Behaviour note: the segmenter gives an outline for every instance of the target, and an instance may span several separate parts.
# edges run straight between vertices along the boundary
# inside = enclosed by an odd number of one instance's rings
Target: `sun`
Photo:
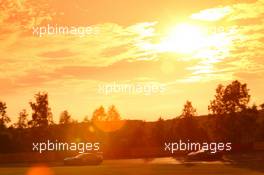
[[[196,59],[200,59],[206,61],[209,63],[215,62],[214,63],[221,61],[220,60],[229,56],[229,51],[232,46],[233,38],[232,33],[225,31],[213,32],[215,31],[210,31],[208,26],[188,23],[180,23],[172,27],[171,27],[165,32],[156,34],[159,36],[158,42],[153,43],[146,41],[140,41],[138,44],[139,47],[145,50],[151,51],[157,53],[168,53],[166,52],[178,54],[188,56],[184,58]]]
[[[206,43],[206,32],[201,27],[189,24],[180,24],[171,29],[168,33],[166,37],[165,36],[157,46],[157,50],[163,51],[176,52],[186,54],[192,53],[202,48],[203,48]]]

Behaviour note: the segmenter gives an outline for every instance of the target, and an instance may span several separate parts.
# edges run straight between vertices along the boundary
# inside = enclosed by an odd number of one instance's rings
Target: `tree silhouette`
[[[35,98],[36,102],[31,102],[29,103],[33,111],[32,116],[32,120],[28,123],[33,127],[44,127],[48,126],[48,125],[53,123],[52,115],[51,110],[49,107],[48,97],[48,93],[44,92],[43,93],[39,92],[40,93],[35,94]]]
[[[6,124],[10,122],[11,121],[9,117],[7,116],[6,111],[7,108],[6,103],[0,101],[0,127],[6,127]]]
[[[106,120],[109,121],[117,121],[121,119],[120,116],[120,115],[115,106],[113,105],[109,107],[107,114]]]
[[[19,111],[19,115],[17,123],[15,123],[15,127],[17,128],[24,129],[22,128],[27,128],[28,126],[28,118],[27,120],[28,114],[27,112],[24,108],[20,113]]]
[[[89,116],[85,116],[83,120],[84,123],[86,123],[90,122]]]
[[[193,104],[189,101],[186,101],[186,105],[185,103],[181,116],[183,118],[187,118],[192,117],[197,115],[196,110],[192,105]]]
[[[264,103],[260,105],[261,110],[264,110]]]
[[[120,115],[116,109],[114,105],[110,106],[106,114],[104,107],[102,106],[97,109],[93,112],[92,120],[91,121],[93,124],[95,126],[101,130],[107,132],[112,132],[117,130],[123,127],[124,125],[124,121],[121,120]]]
[[[99,108],[94,111],[92,117],[92,121],[105,121],[106,119],[106,114],[105,110],[103,106],[100,106]]]
[[[221,84],[217,86],[215,98],[212,102],[211,100],[209,107],[208,105],[208,109],[210,113],[220,115],[233,113],[238,112],[240,112],[246,109],[250,99],[249,90],[248,88],[247,90],[247,84],[242,84],[238,81],[237,80],[232,82],[232,83],[225,87]]]
[[[196,110],[192,105],[193,104],[189,101],[186,101],[181,115],[179,121],[177,131],[178,136],[183,140],[191,140],[196,141],[194,140],[199,140],[199,136],[200,130],[198,126],[198,124],[195,118],[193,117],[197,115]]]
[[[165,138],[165,122],[163,118],[161,117],[160,116],[158,120],[157,120],[153,129],[153,139],[155,140],[155,144],[159,145],[157,146],[162,146],[164,144]]]
[[[102,106],[101,106],[93,112],[92,119],[92,121],[117,121],[121,120],[120,114],[119,113],[114,105],[113,105],[109,107],[107,113],[105,112],[105,108]]]
[[[221,84],[220,83],[216,89],[216,93],[215,98],[213,101],[210,101],[210,105],[208,107],[209,113],[210,111],[214,114],[223,114],[227,111],[225,111],[224,102],[223,98],[225,89],[223,85]]]
[[[71,116],[67,110],[64,110],[60,115],[59,124],[69,124],[73,122],[72,118],[71,117]]]

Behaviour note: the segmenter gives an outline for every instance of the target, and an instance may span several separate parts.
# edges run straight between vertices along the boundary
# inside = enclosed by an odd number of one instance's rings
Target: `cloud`
[[[259,0],[254,3],[238,3],[231,6],[233,13],[230,15],[228,20],[237,20],[257,18],[261,16],[264,12],[263,13],[264,1],[260,0]]]
[[[60,50],[52,51],[48,52],[44,52],[38,55],[41,57],[54,58],[62,58],[74,56],[78,55],[66,49],[62,49]]]
[[[214,8],[206,10],[202,10],[201,12],[197,13],[191,15],[191,18],[197,20],[213,21],[217,21],[223,18],[232,13],[232,9],[231,8],[227,6],[228,7],[224,7]]]
[[[52,15],[51,10],[49,6],[45,0],[41,0],[37,2],[33,0],[2,0],[0,6],[1,13],[0,18],[0,25],[11,30],[24,29],[31,29],[34,25],[38,25],[42,23],[43,21],[52,19]]]
[[[106,57],[118,56],[119,55],[123,53],[128,51],[131,47],[134,47],[130,45],[120,45],[122,46],[117,46],[109,48],[107,48],[101,52],[101,56]]]
[[[42,78],[48,76],[53,81],[52,75],[57,78],[71,77],[80,78],[106,79],[110,78],[111,72],[118,77],[120,76],[116,74],[123,74],[121,79],[141,77],[139,75],[153,77],[150,72],[144,74],[144,70],[136,74],[134,70],[141,67],[149,70],[146,66],[152,67],[153,63],[152,60],[163,60],[163,54],[137,47],[143,42],[157,38],[155,29],[159,26],[157,22],[143,22],[127,26],[123,26],[115,23],[104,23],[91,25],[100,29],[98,34],[89,36],[82,38],[70,36],[49,36],[40,38],[36,37],[31,34],[23,35],[36,21],[39,26],[45,20],[52,21],[53,13],[48,8],[48,4],[41,6],[33,1],[16,1],[12,2],[9,0],[0,6],[4,14],[0,17],[1,25],[1,38],[3,42],[0,43],[1,53],[2,58],[0,68],[3,72],[0,77],[16,80],[22,76],[25,76],[23,80],[28,83],[35,81],[49,81],[49,78]],[[238,29],[237,33],[227,33],[228,37],[231,38],[232,44],[227,52],[229,56],[225,54],[225,58],[218,59],[219,62],[208,64],[211,60],[199,57],[197,65],[191,64],[181,76],[201,76],[201,78],[207,76],[206,80],[210,81],[209,77],[216,79],[220,78],[219,74],[226,75],[218,68],[226,66],[225,70],[228,71],[228,75],[242,69],[245,71],[254,71],[254,67],[243,69],[242,64],[230,65],[230,60],[241,63],[241,59],[256,63],[263,63],[263,32],[264,28],[261,22],[262,17],[263,1],[258,1],[253,3],[237,3],[232,5],[215,7],[210,9],[206,9],[192,15],[193,19],[203,19],[211,21],[216,20],[221,20],[224,25],[232,27],[233,25],[246,24],[246,25]],[[167,58],[178,60],[177,65],[181,65],[180,61],[188,61],[193,60],[186,57],[172,56],[171,55]],[[100,70],[110,76],[99,76]],[[127,70],[132,73],[131,75],[124,73]],[[156,66],[154,70],[160,70],[160,67]],[[230,26],[229,21],[235,21]],[[41,78],[32,78],[35,76],[41,76]],[[122,65],[123,67],[116,67],[116,65]],[[157,77],[162,79],[162,75]],[[136,61],[141,60],[140,64]],[[13,30],[10,26],[14,26]]]
[[[246,4],[239,1],[232,1],[232,3],[223,3],[219,1],[206,1],[188,0],[182,4],[177,1],[158,1],[153,8],[148,5],[153,1],[144,1],[138,14],[139,3],[134,1],[125,2],[120,0],[122,7],[121,12],[114,10],[121,10],[115,5],[107,7],[97,3],[93,7],[87,1],[82,1],[83,5],[79,6],[82,10],[72,8],[72,12],[67,11],[75,1],[71,2],[65,6],[61,6],[62,1],[5,0],[0,2],[0,56],[0,77],[1,85],[0,96],[9,97],[15,111],[20,102],[24,104],[36,91],[43,90],[50,92],[52,100],[56,109],[66,106],[73,111],[79,112],[79,107],[83,106],[83,114],[89,104],[118,103],[125,109],[129,106],[131,114],[140,109],[140,105],[150,103],[149,98],[142,99],[134,97],[130,102],[139,106],[123,104],[124,99],[129,98],[125,95],[121,97],[103,97],[95,94],[98,83],[117,82],[154,82],[165,83],[170,87],[167,93],[153,101],[153,105],[157,106],[163,103],[165,108],[171,108],[174,112],[175,95],[183,100],[191,95],[200,103],[200,99],[204,98],[204,92],[215,87],[217,83],[238,79],[247,81],[255,79],[259,81],[263,80],[264,50],[263,40],[264,36],[263,1],[252,1]],[[164,27],[173,19],[178,17],[178,8],[193,17],[190,22],[218,27],[223,26],[225,30],[213,36],[213,41],[217,44],[210,51],[199,55],[181,55],[176,53],[160,52],[140,47],[143,43],[158,43],[166,34]],[[49,23],[61,25],[87,25],[99,29],[99,34],[86,36],[81,38],[77,36],[53,36],[37,37],[32,35],[32,26],[43,26]],[[17,93],[24,97],[17,101]],[[73,99],[69,105],[65,98]],[[222,47],[228,38],[227,47]],[[132,10],[124,9],[133,5]],[[189,83],[194,83],[198,86],[190,86]],[[234,32],[228,29],[235,27]],[[258,88],[259,83],[253,85]],[[123,17],[119,14],[128,14]],[[90,105],[91,109],[97,107]],[[146,9],[151,11],[146,14]],[[58,16],[63,13],[64,17]],[[210,91],[213,96],[214,91]],[[72,103],[76,107],[71,107]]]
[[[239,1],[234,4],[232,4],[225,6],[220,6],[210,9],[206,9],[192,15],[190,16],[194,19],[203,20],[207,20],[212,18],[215,16],[215,21],[211,20],[212,25],[219,26],[223,26],[226,30],[223,32],[228,33],[228,38],[232,38],[231,43],[228,48],[228,54],[220,61],[209,65],[202,62],[198,65],[206,67],[197,67],[193,69],[196,77],[192,78],[194,80],[204,79],[208,79],[208,76],[211,77],[211,80],[220,79],[228,77],[232,79],[240,79],[249,80],[255,74],[259,79],[260,75],[264,76],[263,71],[259,71],[264,68],[263,56],[264,58],[264,44],[263,40],[264,36],[263,30],[264,32],[264,11],[263,13],[264,5],[264,0],[259,0],[251,3],[239,2]],[[228,29],[233,27],[237,29],[233,33]],[[222,74],[224,76],[219,76]],[[208,71],[201,71],[206,70]]]
[[[4,14],[0,17],[1,33],[0,53],[2,58],[0,67],[1,73],[0,78],[12,80],[19,88],[21,85],[30,87],[33,85],[38,86],[46,82],[52,81],[55,77],[59,79],[64,77],[73,76],[74,72],[66,71],[66,67],[79,68],[86,67],[92,70],[102,67],[107,67],[121,61],[126,60],[135,61],[143,57],[146,57],[147,53],[140,50],[135,44],[143,39],[151,32],[150,28],[154,25],[148,22],[135,24],[128,26],[123,26],[113,23],[104,23],[91,26],[99,28],[100,32],[95,35],[91,35],[81,38],[77,36],[55,36],[37,37],[32,35],[31,26],[36,18],[40,20],[50,19],[50,14],[44,10],[37,12],[41,6],[34,6],[32,1],[17,2],[5,1],[1,6]],[[13,14],[16,16],[22,15],[21,17],[11,20]],[[58,70],[64,70],[63,75],[59,75]],[[33,25],[42,25],[41,21]],[[84,76],[79,75],[74,78],[80,78]],[[75,70],[77,73],[82,71]],[[8,9],[9,5],[12,8]],[[26,25],[22,22],[25,21]],[[22,13],[25,13],[23,17]],[[28,5],[29,9],[26,8]]]
[[[226,6],[220,6],[213,8],[202,10],[200,12],[192,14],[190,18],[198,20],[211,21],[225,20],[230,21],[242,20],[246,20],[258,18],[260,17],[260,15],[264,13],[263,10],[264,3],[262,0],[258,0],[258,1],[248,3],[244,2],[238,1],[236,3]]]

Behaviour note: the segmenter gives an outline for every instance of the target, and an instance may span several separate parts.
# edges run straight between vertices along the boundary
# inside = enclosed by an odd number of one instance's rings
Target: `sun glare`
[[[147,50],[153,50],[157,52],[168,52],[180,54],[187,55],[192,58],[197,58],[210,59],[210,61],[217,62],[221,58],[227,56],[232,39],[227,32],[222,31],[217,33],[213,33],[208,30],[205,26],[194,25],[194,24],[181,23],[172,28],[162,37],[158,43],[153,43],[143,42],[139,44],[139,48],[140,47]],[[211,59],[216,59],[215,61]]]
[[[214,71],[214,64],[222,61],[230,55],[229,51],[232,46],[233,37],[234,33],[231,33],[223,30],[214,32],[215,31],[209,31],[207,26],[192,24],[185,23],[181,23],[171,28],[167,33],[163,34],[157,43],[143,42],[139,43],[139,47],[145,50],[148,50],[160,53],[173,53],[182,55],[183,59],[194,60],[199,60],[199,67],[193,67],[193,73],[197,72],[196,69],[200,72],[197,73],[209,73]],[[165,64],[161,66],[161,70],[168,74],[174,72],[172,68],[167,65],[169,64]]]
[[[161,51],[167,51],[183,53],[185,54],[192,53],[197,50],[198,50],[203,47],[204,42],[205,44],[205,38],[206,40],[205,34],[201,27],[195,26],[196,25],[184,24],[179,24],[169,32],[169,34],[157,45],[157,49]]]

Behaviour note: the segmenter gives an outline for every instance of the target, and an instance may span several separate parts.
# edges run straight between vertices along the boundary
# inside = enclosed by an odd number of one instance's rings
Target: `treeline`
[[[86,116],[82,122],[78,122],[72,118],[68,111],[62,111],[58,125],[53,122],[51,110],[49,106],[47,93],[36,93],[35,100],[29,103],[32,109],[32,113],[30,119],[26,110],[22,110],[19,114],[18,121],[11,126],[7,127],[10,120],[6,113],[6,104],[0,101],[0,120],[1,124],[0,135],[0,153],[21,152],[32,152],[32,142],[39,142],[49,140],[58,140],[64,142],[91,142],[93,141],[100,142],[105,155],[113,158],[120,157],[129,157],[138,156],[142,154],[160,154],[160,152],[150,151],[156,148],[162,152],[164,144],[164,142],[174,142],[180,140],[184,141],[203,142],[231,142],[235,145],[249,145],[257,142],[264,141],[264,104],[257,106],[258,105],[249,106],[250,96],[247,84],[243,84],[238,81],[234,81],[227,86],[219,85],[216,89],[216,93],[214,99],[210,101],[208,108],[209,114],[205,116],[198,116],[195,108],[190,101],[186,102],[180,115],[171,120],[165,120],[161,117],[155,122],[149,122],[137,120],[122,120],[120,115],[115,106],[110,106],[107,110],[102,106],[95,110],[89,120]]]
[[[49,106],[48,95],[48,93],[44,92],[40,92],[36,94],[35,95],[35,101],[33,102],[29,102],[30,106],[32,110],[31,119],[29,119],[29,115],[26,109],[22,109],[18,116],[17,122],[16,122],[12,124],[8,127],[7,126],[11,121],[11,120],[7,114],[6,110],[7,106],[5,102],[0,101],[0,127],[1,129],[8,128],[17,128],[22,129],[36,127],[47,127],[55,124],[51,110]],[[113,105],[109,107],[107,112],[106,113],[105,108],[101,106],[93,112],[92,118],[90,120],[86,115],[84,118],[82,122],[94,121],[95,120],[104,121],[108,121],[121,120],[120,115],[115,106]],[[72,118],[70,114],[67,110],[63,110],[65,111],[62,111],[59,118],[59,123],[57,124],[63,124],[78,123],[78,121]]]

